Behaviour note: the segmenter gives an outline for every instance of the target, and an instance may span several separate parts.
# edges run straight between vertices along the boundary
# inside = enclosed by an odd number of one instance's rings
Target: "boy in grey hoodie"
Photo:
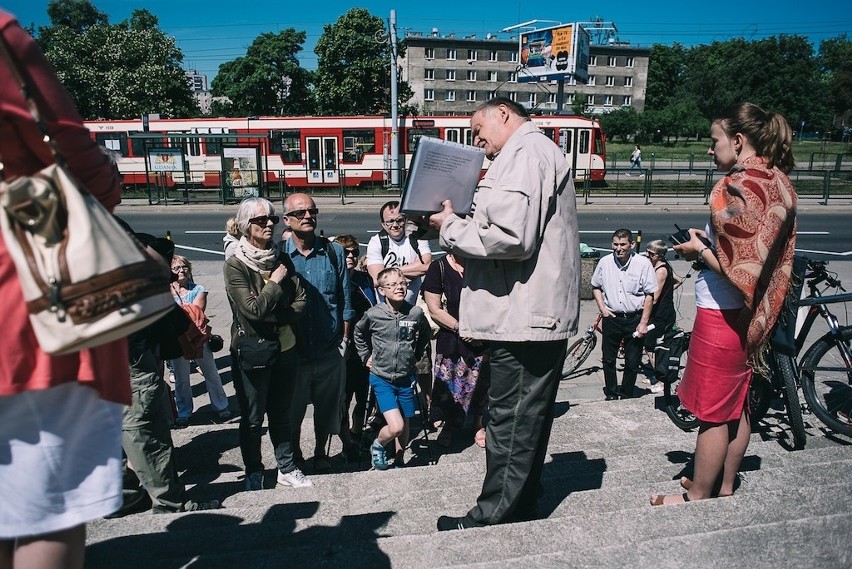
[[[370,370],[370,381],[378,406],[384,417],[386,424],[379,432],[370,449],[373,467],[379,470],[387,470],[388,464],[385,446],[395,439],[395,466],[402,465],[408,438],[409,418],[415,416],[414,387],[416,380],[416,362],[421,357],[431,337],[431,330],[422,309],[406,302],[407,280],[399,268],[393,267],[382,270],[377,277],[378,285],[385,297],[385,302],[371,307],[356,325],[354,332],[355,345],[360,358]]]

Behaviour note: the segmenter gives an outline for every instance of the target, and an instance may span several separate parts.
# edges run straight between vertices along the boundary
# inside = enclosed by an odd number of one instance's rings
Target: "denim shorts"
[[[383,413],[396,408],[400,410],[403,416],[409,418],[415,416],[415,395],[413,387],[416,381],[416,374],[413,373],[408,377],[397,379],[392,382],[384,379],[371,373],[369,377],[370,383],[373,389],[379,409]]]

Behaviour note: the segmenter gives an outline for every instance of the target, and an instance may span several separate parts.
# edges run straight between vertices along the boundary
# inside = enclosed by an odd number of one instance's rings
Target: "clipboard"
[[[417,215],[429,215],[443,210],[442,202],[448,199],[452,201],[454,212],[465,216],[470,213],[476,187],[481,177],[485,154],[484,149],[430,137],[421,137],[412,159],[411,166],[404,188],[400,209],[402,213]]]

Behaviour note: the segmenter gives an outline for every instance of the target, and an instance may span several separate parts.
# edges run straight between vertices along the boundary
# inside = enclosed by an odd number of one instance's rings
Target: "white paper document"
[[[447,199],[451,200],[455,213],[470,214],[475,188],[480,180],[485,154],[480,148],[428,137],[421,137],[414,155],[402,197],[401,212],[420,215],[436,213],[442,210],[442,202]]]

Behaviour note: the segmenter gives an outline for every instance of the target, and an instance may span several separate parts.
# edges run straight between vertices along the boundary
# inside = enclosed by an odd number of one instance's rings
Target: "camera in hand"
[[[674,245],[679,245],[687,242],[691,240],[691,235],[687,229],[682,229],[675,223],[675,227],[678,231],[668,236],[669,241]],[[699,235],[698,239],[708,247],[712,247],[712,243],[706,238]]]

